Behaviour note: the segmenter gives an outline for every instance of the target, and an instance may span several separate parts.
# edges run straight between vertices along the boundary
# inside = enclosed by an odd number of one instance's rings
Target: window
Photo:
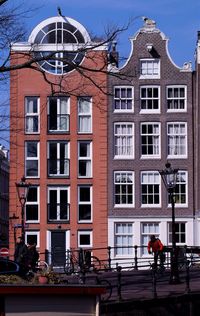
[[[28,197],[27,197],[25,213],[26,222],[39,222],[39,187],[35,186],[31,186],[29,189],[28,193]]]
[[[51,222],[58,222],[69,221],[69,210],[70,206],[69,201],[69,187],[49,187],[48,190],[48,221]]]
[[[39,131],[39,97],[26,97],[25,100],[25,132],[28,133],[38,133]]]
[[[115,237],[114,235],[115,241],[114,240],[115,247],[115,255],[133,255],[133,224],[131,223],[115,223]]]
[[[186,109],[186,86],[168,86],[167,89],[167,109],[170,111],[185,111]]]
[[[92,176],[92,143],[88,141],[82,141],[78,142],[78,177],[87,177],[87,178]]]
[[[147,254],[147,246],[151,235],[155,235],[156,238],[159,238],[159,223],[155,223],[151,222],[149,223],[142,223],[142,255]]]
[[[115,123],[114,126],[115,149],[115,151],[114,149],[115,157],[116,158],[124,158],[122,159],[129,158],[133,158],[133,123]]]
[[[29,141],[25,143],[25,173],[26,177],[38,177],[39,175],[39,142],[31,141]]]
[[[31,43],[39,44],[40,50],[34,51],[34,57],[42,59],[50,54],[54,58],[49,58],[38,61],[38,63],[43,70],[49,72],[53,74],[64,74],[73,70],[77,65],[81,63],[83,59],[85,54],[84,50],[79,49],[86,46],[84,45],[90,41],[89,35],[86,30],[75,21],[71,19],[64,21],[60,15],[55,21],[55,17],[48,19],[42,23],[42,28],[37,26],[34,30],[31,35]],[[55,49],[60,51],[52,55]]]
[[[175,200],[176,206],[187,206],[188,201],[187,196],[188,198],[187,188],[188,190],[188,175],[186,171],[183,171],[179,170],[177,176],[177,181],[175,191]],[[171,204],[170,198],[170,194],[168,197],[169,197],[168,203]]]
[[[124,172],[120,171],[122,172],[115,172],[114,175],[115,196],[115,206],[121,207],[126,206],[132,206],[132,208],[134,203],[133,198],[134,197],[133,190],[134,190],[133,185],[134,180],[133,177],[133,172]]]
[[[176,243],[183,244],[185,244],[186,240],[186,224],[184,223],[179,222],[178,224],[176,221],[175,226],[175,237]],[[172,223],[170,223],[172,222],[168,223],[169,236],[169,243],[172,243]]]
[[[65,141],[57,142],[53,141],[55,142],[49,142],[48,145],[48,176],[55,177],[60,177],[60,176],[64,177],[69,177],[69,142],[63,142]]]
[[[79,211],[78,216],[79,222],[91,222],[92,218],[92,187],[90,186],[79,186],[78,189],[78,204],[79,202],[78,209]]]
[[[92,239],[92,231],[78,231],[78,247],[92,247],[93,242]]]
[[[122,112],[133,111],[134,99],[133,91],[133,87],[132,87],[126,86],[128,87],[115,87],[114,90],[114,109],[117,113],[117,111]]]
[[[160,177],[158,172],[150,171],[144,171],[146,172],[141,172],[141,176],[142,196],[142,206],[150,207],[154,206],[160,206]]]
[[[142,123],[141,126],[141,143],[142,157],[148,158],[152,158],[152,157],[156,158],[160,158],[160,124],[158,123]]]
[[[25,243],[28,244],[36,244],[36,247],[40,247],[40,235],[39,231],[26,231],[25,234]]]
[[[92,131],[92,105],[91,98],[89,97],[81,97],[79,98],[78,99],[78,132],[81,133],[91,133]]]
[[[159,79],[160,77],[160,60],[158,59],[141,59],[140,62],[140,79]]]
[[[167,127],[168,145],[168,156],[173,157],[173,158],[178,157],[176,158],[182,157],[186,158],[187,156],[187,123],[168,123]]]
[[[160,111],[160,87],[156,86],[144,86],[140,88],[140,102],[141,112],[155,113]]]
[[[64,133],[69,132],[69,105],[69,98],[67,97],[51,97],[49,98],[48,107],[48,131],[52,133]]]

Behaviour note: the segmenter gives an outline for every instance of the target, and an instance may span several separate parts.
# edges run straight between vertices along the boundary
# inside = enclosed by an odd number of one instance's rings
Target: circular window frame
[[[45,54],[55,52],[57,59],[49,60],[45,60],[38,62],[39,66],[46,72],[55,75],[63,75],[75,70],[76,66],[82,63],[85,55],[84,53],[78,53],[77,48],[85,46],[91,42],[90,36],[85,28],[78,22],[73,19],[67,17],[59,17],[55,17],[49,18],[43,21],[36,26],[31,33],[28,40],[30,44],[34,45],[34,49],[35,55],[42,58]],[[51,38],[55,38],[55,44],[52,39],[52,43],[43,43],[46,37],[48,37],[51,32],[56,34]],[[68,32],[70,36],[75,41],[71,42],[63,42],[64,36],[64,32],[66,33]],[[70,55],[70,62],[67,64],[59,60],[59,58],[63,58],[63,54]],[[61,36],[58,43],[58,33],[61,29]],[[48,30],[47,26],[51,25],[52,23],[53,27]],[[71,26],[71,30],[67,28],[67,25]],[[61,26],[57,24],[61,22]],[[74,62],[75,67],[72,66]],[[45,28],[49,31],[44,30]],[[38,40],[39,37],[40,43]],[[67,39],[66,35],[65,39]]]

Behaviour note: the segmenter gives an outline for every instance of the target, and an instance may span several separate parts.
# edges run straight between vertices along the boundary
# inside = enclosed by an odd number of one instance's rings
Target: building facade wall
[[[117,223],[131,224],[129,233],[125,232],[126,238],[129,235],[130,244],[134,245],[145,246],[150,233],[154,233],[162,240],[165,245],[170,245],[168,226],[171,221],[171,205],[168,201],[168,195],[160,176],[158,181],[159,191],[159,203],[142,203],[142,197],[144,193],[142,190],[141,178],[143,173],[151,171],[156,172],[165,168],[166,161],[170,161],[172,167],[186,172],[187,176],[187,202],[183,206],[175,204],[175,213],[177,223],[183,223],[185,228],[185,236],[183,244],[193,245],[194,241],[194,229],[193,219],[194,213],[193,192],[193,176],[194,172],[193,165],[193,116],[192,83],[192,72],[189,64],[185,64],[182,69],[178,68],[170,58],[167,47],[168,42],[166,38],[155,26],[155,22],[150,20],[150,26],[145,22],[144,26],[131,40],[132,46],[132,50],[128,60],[124,66],[118,69],[114,75],[111,73],[109,77],[109,110],[108,137],[109,141],[108,150],[108,199],[109,221],[109,244],[116,247],[117,239],[117,234],[121,235],[123,241],[123,230],[116,232],[117,228]],[[175,155],[172,158],[168,153],[168,146],[167,127],[170,122],[175,124],[181,122],[186,124],[186,142],[187,152],[185,156]],[[114,176],[117,171],[124,171],[133,173],[133,187],[132,191],[133,201],[128,205],[116,205],[115,195],[117,195]],[[116,157],[116,149],[117,143],[114,126],[120,123],[132,123],[133,155],[128,157]],[[141,133],[143,124],[156,124],[160,129],[158,145],[160,153],[153,155],[151,151],[149,154],[143,155],[142,148],[142,137]],[[167,86],[177,87],[184,86],[187,92],[185,110],[176,110],[170,111],[167,107]],[[133,110],[116,110],[115,95],[115,87],[133,87]],[[159,105],[157,109],[151,109],[151,104],[146,103],[147,108],[142,108],[142,89],[154,87],[159,91]],[[160,69],[158,77],[154,76],[148,76],[144,77],[141,72],[141,61],[158,61]],[[156,232],[150,228],[148,233],[143,231],[144,227],[143,224],[154,223],[158,225]],[[145,141],[147,146],[151,147],[147,143],[152,141],[151,135]],[[124,187],[124,191],[129,190]]]
[[[3,247],[8,247],[9,241],[9,167],[8,150],[6,150],[1,144],[0,149],[0,246]]]
[[[47,78],[53,83],[54,91],[54,97],[69,97],[69,103],[70,115],[69,124],[69,131],[65,133],[48,133],[48,98],[52,96],[52,86],[45,80],[41,72],[28,69],[24,69],[16,72],[11,79],[11,124],[14,128],[11,132],[11,160],[10,193],[11,208],[21,219],[21,207],[17,198],[15,183],[18,182],[25,173],[26,164],[25,160],[26,142],[34,141],[39,143],[39,173],[37,177],[26,176],[26,180],[32,184],[39,187],[39,216],[38,221],[32,222],[25,220],[26,224],[25,230],[26,238],[35,232],[38,236],[37,246],[43,254],[46,249],[52,252],[52,232],[65,232],[66,249],[79,247],[78,237],[79,232],[91,233],[89,247],[107,247],[107,113],[106,90],[106,77],[104,73],[100,71],[96,73],[89,72],[82,76],[80,72],[75,70],[61,76],[46,73]],[[48,162],[48,142],[68,142],[69,148],[69,176],[56,177],[49,177],[47,172]],[[70,206],[68,222],[60,220],[49,223],[47,219],[48,187],[55,187],[68,188],[68,199]],[[38,133],[31,134],[25,132],[25,103],[26,97],[39,97],[39,124],[40,128]],[[91,97],[92,103],[92,131],[89,133],[78,133],[78,97]],[[92,214],[91,221],[79,222],[78,217],[78,187],[81,186],[88,186],[92,188],[91,197],[91,204]],[[92,170],[91,176],[80,178],[78,175],[78,142],[90,142]],[[100,50],[88,51],[86,57],[81,66],[91,69],[95,69],[104,68],[104,63],[106,51]],[[14,51],[12,63],[20,63],[23,61],[22,52]],[[11,246],[14,245],[13,235],[11,231]],[[62,88],[58,85],[62,77]],[[17,229],[17,234],[21,233],[21,229]],[[102,252],[96,255],[101,256]]]

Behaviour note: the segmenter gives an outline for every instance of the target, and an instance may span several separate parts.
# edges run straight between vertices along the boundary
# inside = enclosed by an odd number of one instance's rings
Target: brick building
[[[7,247],[9,242],[9,191],[9,162],[8,151],[4,146],[0,145],[0,247]]]
[[[200,145],[200,115],[199,111],[200,97],[200,31],[198,31],[197,36],[197,40],[195,58],[195,68],[193,81],[194,93],[194,138],[193,142],[194,146],[194,171],[195,169],[194,176],[194,193],[195,215],[195,244],[198,245],[200,244],[200,224],[199,226],[200,220],[200,201],[199,188],[200,184],[199,169],[200,148],[199,143]]]
[[[113,257],[117,259],[134,256],[133,248],[122,248],[122,246],[132,246],[137,245],[146,246],[150,235],[154,234],[160,238],[165,245],[172,245],[171,205],[168,195],[160,176],[159,171],[165,168],[165,164],[168,160],[173,168],[178,168],[178,181],[176,187],[176,202],[175,206],[176,222],[176,239],[177,245],[193,245],[195,241],[194,236],[194,196],[193,133],[192,72],[190,63],[185,63],[182,69],[174,64],[168,52],[168,39],[156,26],[155,21],[145,18],[144,25],[131,40],[132,47],[130,55],[125,65],[119,69],[115,64],[111,69],[116,75],[109,75],[109,90],[110,94],[109,103],[108,140],[108,209],[109,213],[108,220],[109,246],[119,247],[113,251]],[[139,248],[139,256],[146,255],[146,247]]]
[[[20,218],[15,221],[15,227],[21,223],[21,207],[17,197],[15,184],[24,175],[27,181],[31,183],[25,209],[25,242],[35,241],[41,253],[47,250],[52,253],[59,250],[63,255],[52,259],[54,265],[62,264],[64,254],[70,247],[77,248],[106,247],[108,243],[107,236],[107,106],[106,91],[107,79],[105,73],[99,69],[104,70],[107,53],[107,47],[98,43],[93,43],[86,29],[78,22],[70,18],[58,16],[47,19],[35,27],[30,36],[27,43],[15,43],[12,47],[12,56],[11,63],[18,64],[28,61],[30,55],[42,59],[48,54],[53,52],[55,58],[40,61],[35,65],[40,71],[28,68],[11,72],[11,127],[10,170],[10,211]],[[10,229],[10,243],[11,253],[14,246],[14,231]],[[17,228],[16,235],[21,234],[21,228]],[[82,69],[75,69],[77,65],[81,65]],[[97,254],[100,258],[102,253]],[[66,63],[63,58],[68,60]]]

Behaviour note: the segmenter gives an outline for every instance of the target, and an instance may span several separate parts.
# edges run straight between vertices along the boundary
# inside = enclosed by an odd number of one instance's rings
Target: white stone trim
[[[20,43],[13,43],[11,49],[12,51],[21,52],[41,51],[67,51],[71,50],[74,51],[78,49],[83,48],[86,50],[90,50],[89,49],[96,51],[101,51],[108,50],[108,44],[104,44],[94,43],[78,45],[74,44],[60,44],[62,45],[55,44],[33,44],[27,43],[21,42],[23,43],[18,42]]]
[[[81,24],[77,21],[71,18],[67,17],[60,16],[56,16],[47,19],[38,24],[32,31],[29,37],[28,42],[30,43],[34,43],[34,41],[39,31],[47,25],[52,24],[50,23],[61,22],[68,23],[72,25],[78,29],[81,33],[83,36],[85,40],[85,44],[86,43],[92,42],[91,41],[90,37],[87,31],[82,24]]]

